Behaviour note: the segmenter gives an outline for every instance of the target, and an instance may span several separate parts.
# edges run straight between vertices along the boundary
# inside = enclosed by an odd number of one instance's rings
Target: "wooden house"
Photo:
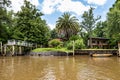
[[[88,38],[88,46],[91,48],[98,48],[105,49],[109,48],[108,40],[110,39],[99,37],[90,37],[92,38]]]

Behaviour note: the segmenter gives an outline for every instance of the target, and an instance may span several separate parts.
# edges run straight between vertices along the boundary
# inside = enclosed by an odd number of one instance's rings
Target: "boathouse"
[[[110,40],[108,38],[98,37],[90,37],[92,38],[88,38],[88,46],[91,48],[96,48],[105,49],[109,48],[108,40]]]

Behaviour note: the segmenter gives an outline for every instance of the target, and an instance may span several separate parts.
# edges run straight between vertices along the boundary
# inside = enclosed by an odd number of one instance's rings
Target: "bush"
[[[69,41],[68,43],[67,41],[67,46],[66,46],[68,50],[72,50],[73,48],[73,41]]]
[[[75,40],[75,49],[81,49],[85,48],[85,44],[83,43],[83,39],[77,39],[79,40]],[[69,41],[67,44],[67,48],[68,50],[72,50],[73,48],[73,41]]]
[[[49,47],[55,47],[53,48],[57,47],[55,48],[61,48],[63,44],[62,40],[61,42],[60,39],[54,39],[48,42]]]
[[[85,44],[83,43],[83,39],[79,39],[75,41],[75,49],[81,49],[85,48]]]

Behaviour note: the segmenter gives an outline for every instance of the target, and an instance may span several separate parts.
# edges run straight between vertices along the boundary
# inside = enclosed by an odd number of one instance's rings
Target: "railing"
[[[36,46],[36,43],[31,43],[26,41],[16,40],[8,40],[7,45],[16,45],[20,46],[31,47]]]

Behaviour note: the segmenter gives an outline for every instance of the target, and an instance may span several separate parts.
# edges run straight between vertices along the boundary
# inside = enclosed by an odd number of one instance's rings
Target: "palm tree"
[[[78,28],[80,27],[78,21],[78,20],[75,16],[71,16],[71,14],[67,12],[68,13],[64,13],[61,18],[60,16],[56,22],[56,27],[58,31],[59,36],[60,35],[64,35],[64,37],[67,41],[70,37],[70,36],[75,35],[79,32],[80,29]]]

